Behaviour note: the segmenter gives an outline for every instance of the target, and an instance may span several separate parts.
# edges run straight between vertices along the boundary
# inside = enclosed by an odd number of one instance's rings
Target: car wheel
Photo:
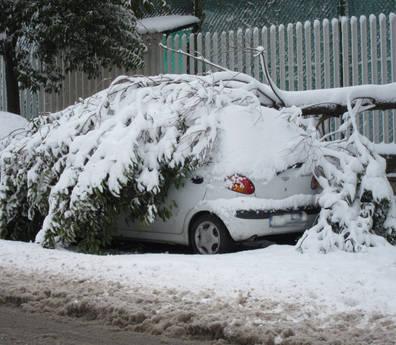
[[[213,215],[206,214],[197,218],[192,224],[190,230],[190,242],[195,253],[200,254],[216,254],[229,252],[233,247],[234,243],[227,229],[220,219]]]

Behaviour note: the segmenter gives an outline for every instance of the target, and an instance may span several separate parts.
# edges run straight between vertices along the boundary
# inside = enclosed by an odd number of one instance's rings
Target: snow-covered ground
[[[21,304],[27,310],[42,311],[101,320],[138,331],[180,337],[199,337],[211,339],[223,339],[238,344],[327,344],[337,340],[341,344],[396,344],[396,248],[391,246],[370,249],[366,252],[357,254],[333,252],[326,255],[309,253],[300,254],[291,246],[272,246],[264,249],[214,256],[201,256],[169,254],[135,254],[102,256],[86,255],[63,250],[46,250],[35,244],[6,241],[0,241],[0,300]]]

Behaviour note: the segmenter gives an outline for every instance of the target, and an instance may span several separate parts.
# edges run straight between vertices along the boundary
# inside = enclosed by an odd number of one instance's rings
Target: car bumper
[[[236,210],[233,216],[227,217],[223,220],[230,234],[234,241],[241,241],[248,240],[253,238],[285,233],[301,232],[311,227],[314,223],[320,209],[313,207],[305,207],[296,209],[288,210]]]

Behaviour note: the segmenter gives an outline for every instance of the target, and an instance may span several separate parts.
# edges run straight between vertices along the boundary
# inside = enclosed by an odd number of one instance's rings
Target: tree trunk
[[[15,71],[15,60],[12,48],[6,49],[4,57],[5,65],[6,86],[7,104],[7,109],[8,111],[16,114],[20,114],[20,105],[19,90],[16,72]]]

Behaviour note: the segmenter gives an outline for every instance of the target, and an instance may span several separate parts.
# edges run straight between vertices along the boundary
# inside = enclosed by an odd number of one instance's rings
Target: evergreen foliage
[[[110,241],[113,219],[123,208],[128,208],[132,219],[151,222],[157,217],[165,219],[171,215],[171,205],[162,204],[172,183],[180,184],[186,174],[205,162],[216,136],[217,123],[213,113],[216,109],[229,103],[256,104],[256,97],[250,93],[242,97],[238,90],[227,90],[195,77],[189,83],[166,79],[126,78],[119,77],[110,88],[89,98],[83,102],[58,113],[41,116],[34,120],[25,138],[12,140],[0,153],[0,237],[10,239],[33,240],[39,230],[36,240],[49,248],[60,242],[66,245],[77,243],[82,250],[96,253]]]

